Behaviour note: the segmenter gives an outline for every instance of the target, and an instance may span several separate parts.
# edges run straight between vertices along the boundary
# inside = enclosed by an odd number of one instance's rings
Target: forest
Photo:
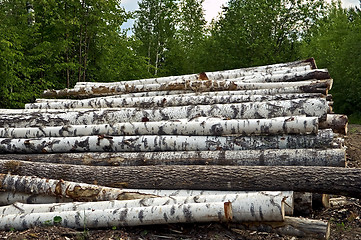
[[[335,112],[349,115],[351,122],[361,123],[361,11],[359,7],[346,9],[342,8],[341,2],[328,3],[322,0],[229,0],[228,3],[211,23],[207,23],[204,17],[203,0],[138,0],[139,8],[136,12],[128,12],[122,8],[120,0],[0,0],[0,108],[23,108],[25,103],[32,102],[46,89],[72,88],[79,81],[108,82],[221,70],[264,65],[314,57],[319,68],[327,68],[334,80],[333,95]],[[129,19],[135,19],[131,35],[120,27]]]

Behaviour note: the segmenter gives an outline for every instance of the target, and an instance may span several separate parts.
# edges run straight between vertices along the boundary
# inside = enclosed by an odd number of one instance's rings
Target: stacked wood
[[[326,69],[318,69],[313,58],[300,61],[250,68],[111,83],[77,83],[73,89],[49,90],[44,92],[43,97],[59,99],[40,99],[21,110],[0,110],[0,176],[2,196],[10,198],[8,204],[18,199],[24,203],[0,208],[0,229],[22,229],[50,221],[65,226],[77,228],[92,227],[126,226],[183,222],[199,222],[218,221],[240,223],[243,228],[261,230],[267,229],[283,234],[325,239],[329,237],[329,224],[320,221],[283,217],[298,212],[312,211],[312,193],[329,194],[340,194],[353,197],[361,197],[360,173],[359,169],[345,169],[345,152],[342,134],[347,134],[347,116],[332,114],[333,98],[328,92],[332,87],[333,81]],[[55,205],[51,202],[65,202],[70,200],[85,201],[112,200],[104,202],[75,202]],[[29,205],[25,203],[49,203],[41,206]],[[288,191],[306,192],[294,194]],[[267,191],[285,191],[271,193]]]

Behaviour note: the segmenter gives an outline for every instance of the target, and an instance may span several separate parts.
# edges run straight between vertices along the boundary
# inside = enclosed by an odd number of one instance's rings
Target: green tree
[[[310,27],[314,21],[322,15],[323,1],[295,0],[251,0],[247,1],[237,0],[230,0],[224,10],[218,21],[213,24],[210,38],[207,40],[208,46],[207,50],[209,57],[207,64],[213,69],[226,69],[268,64],[293,60],[299,58],[299,40],[302,36]]]
[[[302,52],[303,56],[313,56],[317,59],[318,67],[324,68],[328,68],[334,81],[334,86],[331,92],[333,94],[335,111],[340,113],[361,115],[361,73],[360,69],[361,63],[361,12],[359,8],[342,9],[340,0],[339,2],[333,2],[329,8],[325,17],[318,21],[309,33],[302,46]]]

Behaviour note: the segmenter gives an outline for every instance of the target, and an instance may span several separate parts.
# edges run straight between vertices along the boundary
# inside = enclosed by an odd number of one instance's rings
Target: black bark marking
[[[192,214],[191,209],[190,211],[190,206],[183,206],[183,213],[185,217],[187,223],[188,222],[192,222],[193,217]]]
[[[141,210],[138,215],[138,219],[139,219],[142,224],[143,222],[144,216],[144,212],[145,211]]]

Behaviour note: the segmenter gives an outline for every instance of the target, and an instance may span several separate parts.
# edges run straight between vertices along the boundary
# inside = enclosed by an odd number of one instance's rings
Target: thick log
[[[60,203],[72,202],[73,200],[69,198],[58,197],[46,195],[40,195],[23,193],[10,191],[3,191],[1,192],[0,193],[0,206],[9,205],[14,203],[18,203],[39,204]]]
[[[66,227],[80,229],[125,226],[133,226],[159,224],[201,222],[209,222],[220,221],[227,222],[232,220],[232,208],[231,203],[223,202],[218,203],[205,203],[183,204],[168,205],[164,206],[129,208],[111,209],[97,210],[56,212],[44,213],[34,213],[24,214],[4,215],[0,216],[0,230],[11,230],[9,229],[22,230],[38,226],[43,226],[47,224],[57,224]]]
[[[152,109],[122,108],[116,109],[112,109],[73,111],[53,113],[41,113],[31,112],[32,109],[22,110],[23,114],[4,114],[0,115],[0,127],[4,128],[9,127],[37,127],[52,126],[75,125],[112,124],[123,122],[141,122],[183,119],[192,119],[196,117],[219,117],[227,119],[252,119],[269,118],[302,115],[313,117],[317,117],[321,120],[325,119],[327,115],[328,106],[325,99],[296,99],[294,100],[260,102],[250,103],[228,104],[201,105],[195,106],[168,107]]]
[[[114,108],[129,107],[150,108],[159,107],[176,106],[199,105],[222,104],[252,102],[290,100],[300,98],[318,98],[322,97],[322,94],[314,93],[304,93],[302,94],[290,94],[268,95],[217,95],[213,96],[209,94],[201,95],[193,95],[189,96],[188,94],[147,97],[128,97],[124,96],[116,98],[114,97],[104,97],[81,100],[61,101],[57,101],[38,103],[32,103],[24,105],[26,109],[59,109],[82,108]]]
[[[45,177],[55,179],[61,179],[87,183],[96,183],[105,186],[116,187],[139,188],[180,189],[223,190],[248,191],[289,191],[325,193],[343,195],[357,198],[361,198],[361,169],[357,169],[332,167],[305,167],[301,166],[293,167],[286,167],[274,166],[270,167],[252,166],[165,166],[123,167],[101,167],[58,164],[37,163],[20,161],[12,161],[0,160],[0,169],[2,173],[12,172],[13,174],[24,175],[34,175],[40,177]]]
[[[332,85],[332,78],[327,80],[317,80],[294,82],[283,82],[261,83],[246,83],[235,81],[226,80],[222,81],[216,80],[183,81],[177,81],[164,84],[134,85],[130,85],[106,86],[82,87],[74,89],[50,90],[44,91],[42,96],[46,98],[78,97],[76,98],[86,97],[105,96],[126,93],[156,91],[172,91],[177,90],[198,92],[221,91],[248,90],[279,88],[289,87],[294,88],[294,92],[301,90],[304,92],[310,92],[310,89],[321,88],[331,89]],[[313,89],[311,92],[315,92]]]
[[[326,128],[330,128],[336,133],[338,133],[346,135],[347,133],[348,121],[348,117],[345,115],[332,114],[328,114],[326,120],[319,123],[319,127],[324,129]]]
[[[286,216],[283,222],[253,222],[232,224],[230,225],[233,231],[238,232],[237,229],[256,231],[263,232],[269,232],[276,233],[282,236],[294,236],[303,238],[316,239],[329,239],[330,235],[330,224],[326,221],[310,219],[290,217]]]
[[[8,206],[0,207],[0,215],[19,214],[40,213],[53,212],[76,211],[80,211],[127,208],[142,207],[152,207],[179,204],[205,203],[222,202],[230,202],[232,205],[233,221],[282,221],[284,218],[284,208],[283,203],[285,194],[279,193],[275,195],[264,192],[255,192],[236,195],[208,195],[184,197],[171,197],[149,198],[134,200],[119,201],[83,202],[76,202],[60,204],[26,204],[18,203]]]
[[[314,117],[296,117],[284,117],[269,119],[246,119],[248,120],[238,119],[226,120],[219,118],[197,118],[190,121],[184,119],[171,121],[149,122],[134,122],[116,123],[111,125],[107,124],[95,125],[75,125],[48,127],[30,128],[0,128],[0,138],[31,138],[54,137],[70,137],[98,135],[117,136],[142,135],[182,135],[205,136],[211,136],[240,135],[246,136],[253,135],[270,135],[293,134],[317,134],[318,128],[318,118]]]
[[[166,152],[132,152],[110,153],[99,152],[50,154],[0,154],[0,160],[13,160],[65,164],[103,166],[140,166],[163,165],[219,165],[242,166],[318,166],[345,167],[346,161],[346,151],[343,149],[267,149],[263,150],[224,151],[188,151]]]
[[[329,129],[327,130],[320,130],[317,135],[297,135],[263,136],[192,136],[170,135],[161,135],[157,136],[153,135],[143,136],[100,136],[70,137],[38,138],[40,139],[23,139],[0,138],[0,153],[55,153],[78,152],[130,152],[139,151],[143,152],[160,151],[196,151],[243,150],[281,149],[318,148],[327,148],[332,147],[333,139],[333,131]]]
[[[143,194],[126,191],[116,188],[112,188],[95,185],[57,180],[27,176],[23,176],[0,174],[0,185],[2,190],[10,191],[20,193],[25,193],[39,195],[46,195],[61,198],[68,198],[77,201],[98,201],[121,200],[126,200],[150,197],[156,197],[153,195]]]

